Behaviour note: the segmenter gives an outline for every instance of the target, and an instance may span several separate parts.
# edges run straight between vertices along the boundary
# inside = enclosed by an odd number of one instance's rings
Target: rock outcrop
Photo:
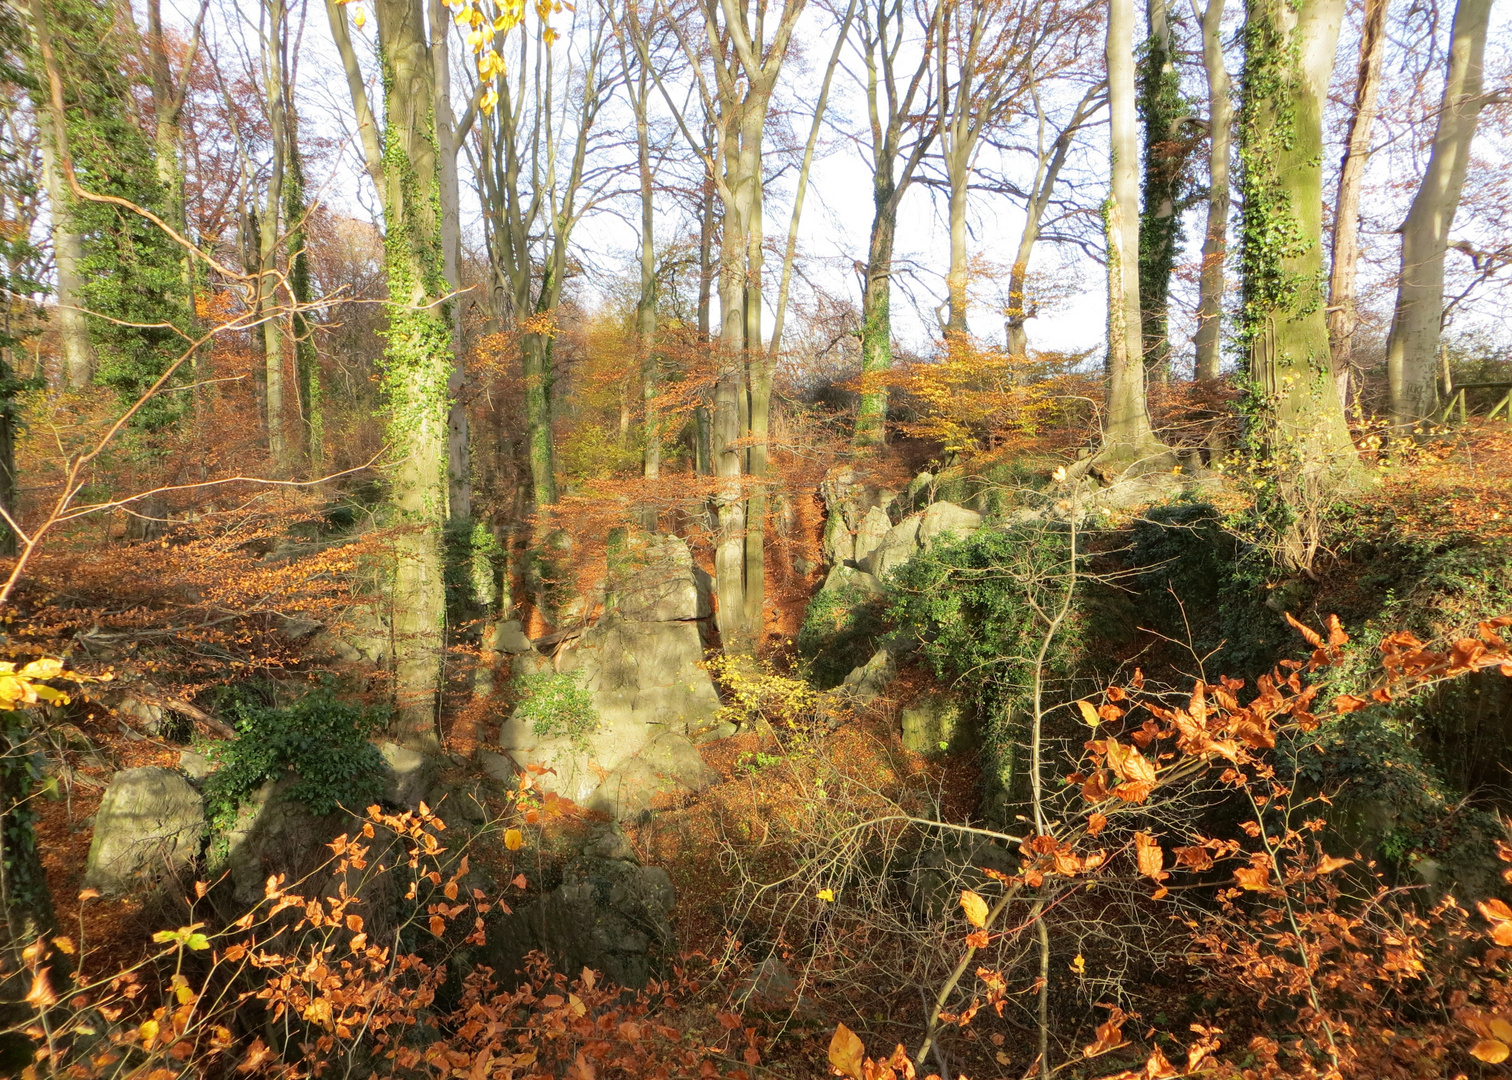
[[[144,883],[174,877],[191,866],[200,853],[206,823],[201,796],[183,775],[174,770],[150,766],[119,771],[112,778],[96,814],[93,837],[86,863],[84,885],[108,893],[140,889]]]
[[[715,733],[720,703],[709,673],[700,666],[704,653],[700,625],[710,614],[708,591],[684,543],[672,537],[657,537],[611,567],[604,618],[577,638],[563,642],[550,662],[536,654],[516,658],[533,668],[577,675],[578,683],[590,693],[596,719],[587,733],[542,733],[520,709],[501,726],[499,745],[518,767],[542,769],[539,786],[585,806],[627,819],[645,813],[658,795],[690,793],[704,788],[716,778],[697,753],[693,740]]]
[[[638,865],[621,835],[591,840],[585,852],[565,864],[560,885],[510,914],[499,911],[487,927],[486,942],[474,959],[494,969],[501,986],[513,987],[513,973],[520,971],[528,953],[536,949],[548,954],[557,970],[575,976],[585,967],[601,972],[610,981],[626,987],[641,989],[674,953],[674,939],[670,919],[675,901],[674,889],[664,869]]]

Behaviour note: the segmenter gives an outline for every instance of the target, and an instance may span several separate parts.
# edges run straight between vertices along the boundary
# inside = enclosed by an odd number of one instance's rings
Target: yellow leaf
[[[504,834],[504,844],[507,849],[511,851],[519,850],[523,846],[524,840],[523,834],[520,830],[511,828],[506,830]]]
[[[355,24],[358,29],[362,29],[365,25],[366,20],[365,9],[358,7],[355,14]]]
[[[150,1019],[141,1024],[139,1031],[139,1035],[143,1045],[149,1048],[157,1036],[159,1029],[159,1025],[156,1020]]]
[[[1509,1055],[1509,1048],[1507,1044],[1497,1039],[1483,1039],[1478,1041],[1471,1047],[1470,1052],[1473,1057],[1489,1064],[1498,1064],[1506,1060]]]
[[[961,894],[960,903],[966,918],[970,925],[976,928],[984,927],[989,911],[986,901],[972,890],[963,890]]]
[[[1079,952],[1070,964],[1070,969],[1079,975],[1085,975],[1086,966],[1084,958]]]
[[[1085,723],[1091,727],[1096,728],[1100,721],[1096,708],[1090,702],[1083,700],[1078,700],[1076,703],[1080,710]]]
[[[828,903],[834,901],[835,895],[832,889],[826,888],[818,891],[816,895],[818,899]]]
[[[1498,1017],[1489,1021],[1488,1026],[1492,1036],[1505,1043],[1512,1044],[1512,1024],[1502,1018]]]
[[[863,1067],[864,1047],[860,1039],[847,1027],[842,1023],[837,1025],[828,1050],[828,1058],[832,1066],[853,1080],[864,1080]]]
[[[1338,858],[1329,856],[1325,856],[1321,860],[1318,867],[1318,874],[1328,874],[1351,864],[1353,860],[1346,858]]]

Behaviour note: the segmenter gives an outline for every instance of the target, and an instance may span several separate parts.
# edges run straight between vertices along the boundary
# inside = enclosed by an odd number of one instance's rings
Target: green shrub
[[[918,641],[921,655],[939,677],[959,687],[974,706],[987,759],[988,796],[999,801],[1020,796],[1017,762],[1029,712],[1035,661],[1047,626],[1039,612],[1055,613],[1063,602],[1070,551],[1068,531],[1056,525],[1032,524],[1008,529],[983,529],[962,540],[938,542],[909,561],[892,577],[893,602],[888,614],[899,630]],[[1078,596],[1068,619],[1063,622],[1047,654],[1044,675],[1046,707],[1069,698],[1069,683],[1084,660],[1082,598]]]
[[[290,706],[278,707],[242,701],[234,705],[235,725],[241,738],[212,746],[209,756],[220,765],[205,783],[205,805],[213,829],[224,830],[234,824],[239,805],[267,781],[280,779],[292,770],[298,778],[287,795],[320,816],[342,806],[359,808],[377,800],[383,792],[386,763],[367,736],[381,726],[382,716],[323,691],[308,694]]]
[[[887,600],[856,583],[818,592],[811,600],[796,639],[796,644],[810,680],[817,689],[830,689],[840,684],[853,668],[866,662],[876,650],[878,639],[885,633]]]
[[[581,685],[582,672],[545,671],[525,675],[517,680],[516,686],[521,697],[517,713],[530,723],[534,734],[544,737],[566,736],[579,745],[584,745],[589,737],[597,731],[600,721],[593,704],[592,693]]]

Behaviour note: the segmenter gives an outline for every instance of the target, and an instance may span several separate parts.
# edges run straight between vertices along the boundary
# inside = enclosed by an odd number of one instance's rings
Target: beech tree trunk
[[[72,193],[68,189],[62,164],[67,148],[67,132],[63,117],[53,108],[50,98],[44,97],[41,107],[35,110],[43,161],[44,183],[47,191],[56,277],[56,311],[64,386],[80,390],[92,383],[96,362],[84,306],[80,264],[83,257],[83,239],[74,221]],[[46,18],[39,0],[32,0],[33,19]]]
[[[1202,19],[1203,62],[1208,89],[1209,177],[1208,207],[1199,284],[1199,306],[1195,339],[1195,376],[1199,379],[1217,379],[1221,368],[1221,336],[1227,251],[1227,234],[1230,205],[1230,167],[1233,119],[1230,78],[1224,60],[1222,34],[1224,0],[1208,0]]]
[[[767,442],[773,365],[763,342],[761,314],[764,258],[762,146],[767,112],[797,21],[807,0],[784,0],[769,39],[764,36],[769,12],[747,0],[708,0],[703,9],[706,37],[714,67],[713,120],[722,152],[715,183],[724,208],[719,283],[721,325],[712,437],[715,475],[722,480],[715,500],[718,529],[715,548],[717,620],[723,646],[733,652],[754,652],[764,623],[764,603]],[[742,482],[742,472],[755,480],[748,486]],[[713,173],[715,161],[705,161]]]
[[[454,368],[452,315],[442,257],[441,178],[437,151],[435,77],[422,0],[374,0],[384,87],[384,138],[363,138],[384,207],[389,305],[382,379],[389,407],[388,437],[397,457],[391,472],[391,500],[402,528],[393,541],[395,557],[392,614],[396,676],[395,735],[408,744],[432,751],[439,747],[436,725],[445,637],[445,593],[441,536],[447,521],[449,488],[448,445],[449,386]],[[371,116],[346,27],[344,10],[327,0],[327,9],[348,76],[359,121]]]
[[[1492,0],[1458,0],[1452,29],[1446,80],[1429,165],[1404,224],[1399,287],[1388,348],[1391,420],[1397,431],[1408,431],[1432,414],[1434,399],[1434,378],[1443,318],[1443,270],[1448,241],[1463,186],[1480,109],[1485,47]]]
[[[1148,411],[1141,325],[1139,249],[1139,158],[1137,132],[1132,0],[1110,0],[1106,44],[1110,122],[1111,179],[1109,197],[1104,209],[1108,276],[1108,382],[1104,446],[1097,459],[1109,472],[1141,471],[1166,467],[1170,451],[1155,438]]]
[[[888,392],[880,376],[891,368],[891,275],[898,209],[938,129],[933,126],[917,131],[913,145],[903,155],[903,137],[916,111],[915,101],[929,78],[930,53],[926,49],[906,88],[899,88],[896,61],[904,39],[903,6],[889,0],[867,0],[860,24],[866,70],[866,96],[872,131],[873,209],[862,299],[861,357],[863,385],[855,423],[854,441],[857,446],[871,445],[884,439]],[[896,176],[898,157],[903,156],[901,169]]]
[[[1180,238],[1179,200],[1183,193],[1186,156],[1181,129],[1185,108],[1175,67],[1166,0],[1147,0],[1148,37],[1138,79],[1138,112],[1143,122],[1144,146],[1142,205],[1139,233],[1140,294],[1143,356],[1147,368],[1165,379],[1169,376],[1170,350],[1168,320],[1169,290]]]
[[[1358,241],[1361,190],[1365,169],[1368,162],[1385,46],[1385,24],[1389,0],[1365,0],[1354,104],[1350,119],[1349,133],[1337,187],[1332,245],[1328,319],[1332,370],[1341,402],[1347,407],[1352,338],[1357,320],[1354,291],[1359,256]]]
[[[265,370],[265,416],[270,456],[275,472],[285,473],[289,466],[284,395],[284,320],[275,313],[280,305],[277,295],[281,206],[284,200],[284,171],[287,142],[285,124],[281,40],[285,32],[287,8],[284,0],[265,0],[266,35],[262,43],[265,102],[269,126],[272,160],[263,213],[260,217],[259,270],[257,305],[261,315]]]
[[[1286,0],[1248,0],[1241,123],[1242,269],[1244,292],[1241,327],[1255,399],[1253,440],[1266,452],[1276,494],[1291,520],[1282,530],[1282,558],[1295,567],[1309,567],[1318,543],[1321,510],[1357,478],[1358,461],[1333,379],[1323,295],[1322,206],[1323,115],[1345,0],[1314,0],[1297,10]]]
[[[1026,201],[1026,217],[1010,272],[1009,301],[1005,322],[1007,351],[1011,357],[1027,357],[1028,348],[1025,324],[1036,313],[1033,305],[1026,305],[1027,269],[1042,228],[1043,219],[1059,176],[1077,134],[1102,104],[1105,85],[1089,89],[1078,104],[1070,119],[1049,148],[1043,146],[1043,136],[1037,149],[1036,173]],[[1041,112],[1041,125],[1043,129],[1044,118]]]

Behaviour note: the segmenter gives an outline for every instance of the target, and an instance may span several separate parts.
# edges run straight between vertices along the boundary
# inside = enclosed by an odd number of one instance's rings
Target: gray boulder
[[[842,564],[838,564],[831,568],[820,590],[821,592],[842,589],[852,586],[856,586],[874,595],[881,595],[884,591],[881,582],[872,574]]]
[[[533,651],[532,643],[518,620],[505,620],[494,625],[492,645],[493,651],[513,655],[528,653]]]
[[[288,798],[287,791],[296,781],[292,774],[283,780],[266,782],[252,796],[242,802],[235,821],[224,837],[223,868],[228,871],[234,898],[238,904],[251,905],[262,898],[268,876],[282,874],[296,882],[325,862],[331,853],[323,846],[342,832],[346,816],[338,812],[322,818],[312,815],[303,803]]]
[[[587,800],[588,808],[608,813],[616,820],[632,820],[648,812],[659,795],[689,794],[704,790],[718,780],[718,775],[703,760],[690,739],[672,732],[665,732],[656,736],[635,756],[610,773]]]
[[[202,799],[184,776],[173,770],[151,766],[119,771],[111,779],[95,817],[94,832],[86,863],[84,885],[108,893],[137,888],[145,881],[175,876],[190,866],[199,855],[206,826]]]
[[[854,537],[846,525],[842,513],[834,512],[827,517],[824,531],[822,549],[826,562],[835,565],[839,565],[854,559]]]
[[[691,622],[630,622],[610,617],[591,629],[559,658],[559,671],[581,673],[581,685],[591,693],[597,726],[585,735],[539,734],[519,710],[501,725],[499,745],[521,769],[536,766],[547,770],[539,786],[585,806],[606,778],[665,734],[693,738],[713,727],[721,705],[708,672],[700,667],[704,650],[697,625]],[[647,774],[637,769],[631,789],[644,786]]]
[[[961,707],[958,701],[948,695],[930,694],[921,697],[901,711],[901,744],[908,750],[928,756],[937,754],[949,748],[956,739],[961,723]]]
[[[911,515],[890,529],[868,559],[860,563],[862,569],[871,573],[879,580],[885,580],[891,572],[911,559],[918,549],[918,537],[920,525],[920,515]]]
[[[654,535],[632,539],[630,548],[611,559],[611,572],[607,590],[607,606],[627,621],[660,622],[706,618],[712,613],[707,592],[701,588],[687,543],[675,536]]]
[[[863,569],[870,570],[867,561],[875,550],[882,544],[892,526],[887,514],[878,507],[874,506],[867,510],[856,532],[853,559]]]
[[[534,902],[522,906],[512,914],[498,908],[486,930],[486,941],[474,958],[475,962],[492,968],[502,987],[512,987],[528,953],[536,949],[547,953],[557,970],[575,977],[586,967],[603,974],[612,984],[641,989],[672,955],[675,943],[669,918],[676,899],[668,874],[658,867],[641,867],[631,860],[583,855],[566,864],[561,884]]]
[[[393,742],[383,742],[378,748],[389,769],[384,792],[385,802],[412,810],[417,810],[421,801],[427,798],[440,764],[434,757]]]
[[[866,663],[854,668],[846,677],[839,691],[860,703],[868,703],[882,694],[889,683],[896,677],[897,667],[891,652],[884,648],[878,650]]]
[[[921,517],[918,530],[918,540],[920,545],[927,548],[936,537],[948,532],[961,539],[981,528],[983,515],[949,502],[937,502],[926,508]]]
[[[180,751],[178,769],[192,782],[197,783],[206,779],[212,770],[211,761],[204,755],[191,750]]]

